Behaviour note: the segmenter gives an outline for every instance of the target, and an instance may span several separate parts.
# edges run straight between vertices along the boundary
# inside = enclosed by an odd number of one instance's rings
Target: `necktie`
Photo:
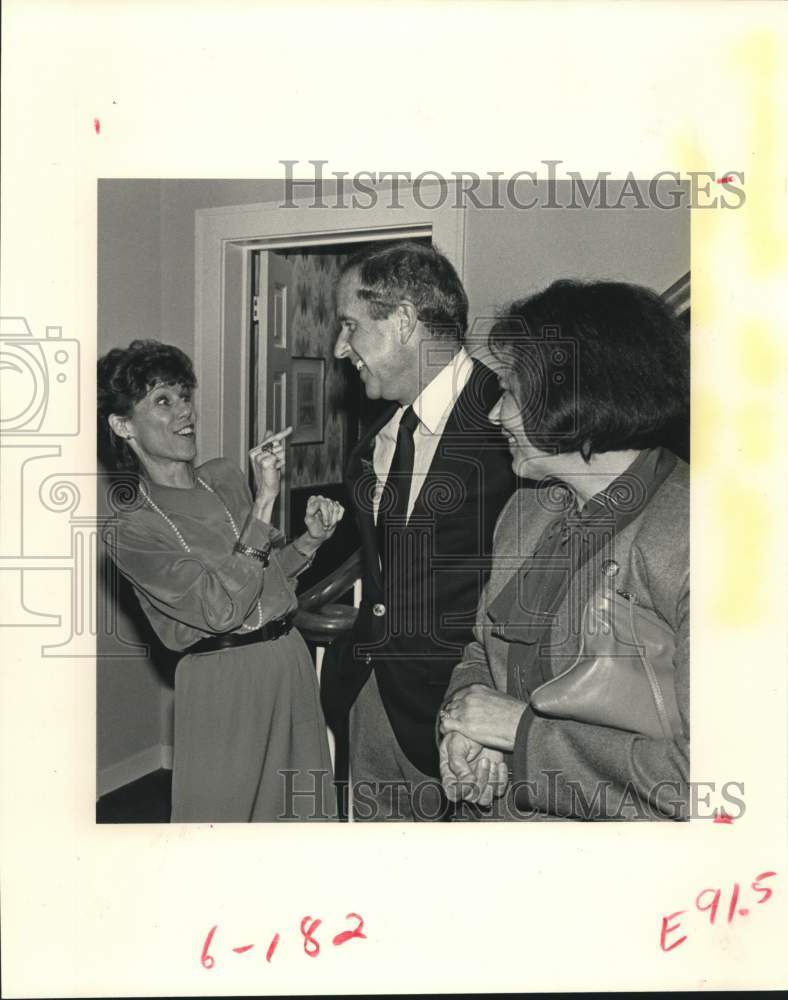
[[[412,407],[408,406],[402,415],[398,430],[396,447],[378,509],[377,529],[380,553],[385,554],[387,535],[390,539],[392,529],[405,528],[413,469],[415,448],[413,435],[419,419]]]

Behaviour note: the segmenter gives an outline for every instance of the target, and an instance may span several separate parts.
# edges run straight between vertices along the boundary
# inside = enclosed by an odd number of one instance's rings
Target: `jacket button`
[[[367,653],[364,657],[364,663],[368,665],[372,662],[372,658],[371,654]]]
[[[381,617],[385,615],[386,611],[385,605],[381,603],[375,603],[372,609],[373,614],[378,617]]]

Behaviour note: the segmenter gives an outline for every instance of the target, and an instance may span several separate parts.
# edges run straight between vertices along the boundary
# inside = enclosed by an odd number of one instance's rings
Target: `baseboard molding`
[[[171,770],[173,759],[173,746],[155,745],[139,752],[99,771],[97,777],[97,799],[162,768]]]

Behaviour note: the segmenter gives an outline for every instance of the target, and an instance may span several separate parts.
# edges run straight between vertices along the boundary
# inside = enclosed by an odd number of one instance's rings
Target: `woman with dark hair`
[[[479,606],[475,636],[455,670],[440,715],[442,776],[449,798],[504,807],[492,811],[507,818],[687,818],[689,735],[689,469],[663,445],[687,415],[689,398],[689,336],[656,294],[632,284],[559,282],[538,294],[514,303],[494,327],[490,345],[501,362],[503,395],[491,415],[508,440],[515,473],[528,481],[502,510],[496,529],[493,570]]]
[[[100,454],[109,468],[134,475],[134,501],[124,505],[105,538],[114,562],[131,583],[149,622],[165,646],[184,653],[175,674],[175,740],[172,795],[172,822],[333,818],[336,813],[329,752],[313,664],[307,647],[292,624],[295,576],[310,564],[318,547],[332,534],[343,513],[341,505],[321,497],[310,497],[305,518],[306,533],[288,545],[270,523],[284,462],[283,434],[273,435],[250,453],[257,489],[253,498],[242,472],[226,459],[214,459],[195,468],[195,412],[191,396],[197,382],[190,359],[179,349],[150,340],[136,340],[125,350],[115,348],[98,361],[98,425]]]

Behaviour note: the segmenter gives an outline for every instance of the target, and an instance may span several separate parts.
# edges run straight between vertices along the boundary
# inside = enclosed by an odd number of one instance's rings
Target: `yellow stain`
[[[697,143],[694,136],[685,131],[679,131],[673,139],[673,155],[678,164],[680,164],[682,173],[707,169],[708,165],[704,152]]]
[[[717,495],[716,510],[718,525],[715,534],[724,550],[711,608],[715,622],[719,627],[728,629],[753,625],[761,621],[766,613],[767,605],[765,590],[769,555],[765,541],[772,536],[770,509],[761,493],[754,489],[729,481],[725,490]]]
[[[691,460],[693,470],[704,471],[714,464],[715,452],[719,447],[721,427],[726,418],[726,410],[720,397],[707,390],[698,390],[692,393],[691,402]]]
[[[756,388],[772,388],[777,386],[784,377],[785,352],[780,342],[772,333],[768,324],[762,320],[754,319],[741,327],[737,339],[737,371]]]
[[[716,312],[715,285],[713,281],[704,279],[704,261],[708,267],[710,249],[720,235],[721,210],[716,208],[707,210],[695,210],[691,212],[691,238],[692,312],[696,324],[702,316],[704,326],[713,320]],[[680,174],[688,186],[688,198],[692,199],[692,187],[687,175],[691,172],[703,172],[715,169],[712,155],[701,147],[694,136],[682,130],[672,139],[672,155],[680,166]],[[705,202],[711,196],[699,195],[700,201]],[[716,187],[712,181],[711,188]]]
[[[744,184],[747,199],[741,211],[746,211],[746,244],[753,271],[762,274],[769,273],[780,267],[786,257],[786,241],[778,223],[779,216],[772,198],[782,190],[782,167],[777,143],[781,130],[784,110],[777,105],[780,91],[780,57],[775,36],[759,32],[746,36],[732,52],[732,66],[741,71],[741,82],[748,94],[750,134],[750,148],[755,154]]]
[[[735,422],[735,430],[737,461],[753,465],[773,461],[776,455],[779,444],[777,440],[777,416],[774,407],[767,400],[746,402],[736,409]]]

